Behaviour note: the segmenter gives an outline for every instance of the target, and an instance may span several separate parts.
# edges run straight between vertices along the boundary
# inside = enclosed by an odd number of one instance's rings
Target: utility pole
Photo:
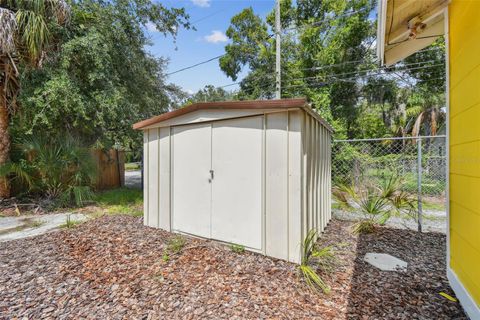
[[[280,5],[280,1],[282,0],[276,0],[275,17],[275,23],[276,45],[276,99],[281,99],[281,28]]]

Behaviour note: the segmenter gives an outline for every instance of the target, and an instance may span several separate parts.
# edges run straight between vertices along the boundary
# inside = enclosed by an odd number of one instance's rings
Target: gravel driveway
[[[322,241],[335,247],[337,262],[332,272],[322,275],[332,288],[331,294],[316,294],[306,289],[293,264],[251,253],[236,253],[207,241],[189,239],[179,254],[170,253],[167,260],[164,253],[172,234],[143,226],[140,219],[126,216],[109,216],[89,221],[73,229],[0,244],[0,319],[20,318],[37,319],[41,318],[132,319],[190,319],[194,318],[237,319],[270,318],[288,319],[465,319],[458,303],[449,301],[439,295],[440,290],[452,295],[445,276],[445,236],[437,233],[421,234],[406,230],[379,229],[374,235],[356,237],[350,233],[351,222],[332,220]],[[363,262],[363,254],[371,251],[389,253],[409,262],[408,272],[403,273],[382,272]]]
[[[423,221],[423,232],[437,232],[441,233],[446,234],[447,219],[446,212],[440,211],[424,210]],[[411,219],[395,217],[391,217],[386,223],[386,226],[394,228],[416,230],[419,228],[417,222]],[[363,215],[359,214],[359,213],[336,209],[332,209],[333,216],[339,219],[353,221],[357,221],[363,219]]]

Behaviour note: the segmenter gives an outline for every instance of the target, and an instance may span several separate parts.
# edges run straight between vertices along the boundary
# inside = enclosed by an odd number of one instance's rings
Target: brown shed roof
[[[192,112],[200,110],[212,110],[245,109],[274,109],[303,108],[322,122],[327,128],[331,130],[331,127],[315,113],[314,113],[308,105],[306,99],[302,98],[298,98],[296,99],[261,100],[237,101],[209,102],[197,103],[169,112],[138,122],[133,125],[133,129],[141,129],[157,123],[183,115]]]

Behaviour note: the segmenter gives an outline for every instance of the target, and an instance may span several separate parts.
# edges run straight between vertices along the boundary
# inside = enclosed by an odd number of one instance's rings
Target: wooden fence
[[[104,190],[116,188],[124,186],[125,180],[125,172],[124,168],[125,160],[125,155],[124,151],[115,150],[114,148],[110,150],[92,150],[96,164],[97,170],[97,174],[96,189],[100,190]]]

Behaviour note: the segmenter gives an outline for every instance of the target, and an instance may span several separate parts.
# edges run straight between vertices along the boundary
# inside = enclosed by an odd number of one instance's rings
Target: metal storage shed
[[[133,128],[144,130],[144,225],[230,243],[243,245],[246,249],[293,262],[299,262],[301,258],[301,242],[309,229],[323,230],[331,217],[330,183],[331,179],[331,127],[307,104],[305,99],[287,99],[283,100],[210,102],[190,105],[135,124]]]

